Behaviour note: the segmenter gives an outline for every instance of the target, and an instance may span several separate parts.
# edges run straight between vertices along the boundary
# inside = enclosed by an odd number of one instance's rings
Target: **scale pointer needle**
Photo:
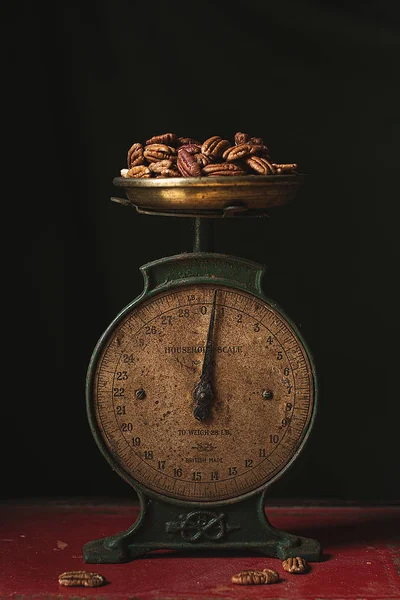
[[[194,400],[196,404],[193,414],[197,420],[203,421],[209,416],[210,408],[214,395],[211,382],[212,378],[213,335],[214,331],[217,290],[215,290],[213,300],[209,325],[206,342],[205,353],[200,380],[196,386],[193,395]]]

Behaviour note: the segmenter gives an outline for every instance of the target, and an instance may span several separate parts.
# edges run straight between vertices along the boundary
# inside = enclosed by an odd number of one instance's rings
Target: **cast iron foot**
[[[283,561],[288,558],[299,556],[310,562],[322,560],[322,549],[321,545],[318,541],[311,538],[307,538],[290,534],[279,530],[274,530],[274,533],[278,535],[280,539],[273,541],[267,542],[264,548],[262,545],[257,548],[261,553],[269,557],[278,558]]]
[[[144,555],[152,549],[144,546],[128,544],[126,540],[125,532],[116,535],[91,541],[85,544],[83,548],[83,558],[86,563],[110,564],[125,563]]]

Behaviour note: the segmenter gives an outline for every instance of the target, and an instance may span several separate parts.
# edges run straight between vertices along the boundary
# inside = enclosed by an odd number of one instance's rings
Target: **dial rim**
[[[253,495],[264,491],[284,474],[289,469],[303,449],[309,437],[314,422],[317,405],[317,382],[314,361],[307,345],[298,329],[277,304],[262,294],[249,291],[225,282],[191,280],[183,284],[169,285],[167,289],[160,287],[148,293],[144,293],[128,305],[113,321],[100,339],[94,351],[89,367],[87,379],[87,406],[89,421],[93,434],[102,453],[114,470],[135,489],[148,495],[163,499],[173,503],[195,506],[210,506],[238,502]],[[253,489],[227,498],[209,500],[205,499],[178,498],[168,494],[155,490],[138,480],[119,464],[118,459],[108,447],[99,431],[96,415],[93,390],[98,364],[103,351],[121,321],[135,309],[140,309],[140,305],[149,301],[156,296],[185,291],[192,286],[209,288],[214,287],[229,288],[232,292],[240,294],[242,292],[267,305],[283,319],[291,329],[298,343],[303,350],[310,367],[311,383],[310,403],[311,403],[310,415],[301,435],[300,440],[288,459],[276,468],[273,475]]]

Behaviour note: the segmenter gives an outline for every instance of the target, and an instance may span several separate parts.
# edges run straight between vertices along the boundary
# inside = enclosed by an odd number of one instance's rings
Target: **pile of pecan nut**
[[[127,157],[128,168],[121,169],[121,176],[125,178],[155,178],[188,177],[236,176],[251,175],[277,175],[296,172],[297,164],[279,164],[272,162],[269,150],[262,138],[252,137],[242,132],[237,132],[234,137],[234,143],[217,135],[211,137],[202,142],[192,138],[180,137],[173,133],[167,133],[151,137],[144,145],[138,142],[134,143],[129,149]]]

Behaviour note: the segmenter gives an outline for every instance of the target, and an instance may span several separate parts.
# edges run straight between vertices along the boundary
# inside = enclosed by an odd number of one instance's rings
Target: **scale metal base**
[[[266,556],[283,560],[290,557],[300,556],[309,561],[320,561],[322,557],[321,545],[317,540],[294,535],[275,528],[271,525],[266,515],[264,505],[264,492],[237,503],[213,505],[208,508],[204,505],[191,508],[161,501],[139,493],[141,511],[137,521],[128,529],[115,535],[88,542],[83,548],[83,558],[86,563],[125,563],[155,550],[202,551],[254,551]]]

